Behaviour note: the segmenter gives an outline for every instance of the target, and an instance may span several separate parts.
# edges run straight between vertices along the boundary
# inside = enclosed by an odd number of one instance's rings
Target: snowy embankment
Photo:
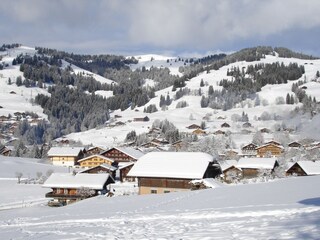
[[[34,207],[4,211],[0,216],[0,230],[1,236],[7,239],[140,239],[320,239],[320,194],[316,186],[320,185],[320,177],[298,177],[267,183],[229,186],[205,190],[157,195],[134,196],[109,198],[103,196],[90,199],[62,208]]]

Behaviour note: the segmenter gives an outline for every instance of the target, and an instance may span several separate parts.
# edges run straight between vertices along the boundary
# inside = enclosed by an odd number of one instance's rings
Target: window
[[[151,192],[151,194],[157,194],[157,190],[152,189]]]
[[[170,191],[168,190],[164,190],[164,193],[170,193]]]

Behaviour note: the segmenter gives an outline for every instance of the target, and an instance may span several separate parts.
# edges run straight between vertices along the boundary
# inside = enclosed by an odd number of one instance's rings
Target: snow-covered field
[[[226,186],[214,189],[156,195],[132,196],[126,196],[109,198],[102,196],[89,199],[66,207],[52,208],[45,206],[27,206],[23,208],[0,211],[0,233],[2,239],[140,239],[292,239],[320,239],[320,195],[317,187],[320,183],[320,177],[316,177],[300,177],[287,179],[266,183]]]

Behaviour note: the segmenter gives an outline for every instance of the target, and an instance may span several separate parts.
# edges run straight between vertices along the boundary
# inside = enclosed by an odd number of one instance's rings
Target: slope
[[[173,193],[161,195],[135,196],[109,198],[102,196],[86,200],[63,208],[33,207],[26,209],[19,209],[3,212],[0,217],[0,231],[3,238],[26,239],[213,239],[319,239],[320,235],[319,225],[320,201],[319,194],[313,186],[317,186],[320,182],[320,177],[300,177],[296,178],[285,179],[274,182],[247,185],[229,186],[212,189],[188,192]]]

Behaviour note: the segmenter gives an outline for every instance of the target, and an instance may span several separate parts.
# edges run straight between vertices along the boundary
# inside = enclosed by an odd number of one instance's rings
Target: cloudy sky
[[[320,0],[314,0],[89,0],[1,0],[0,11],[0,43],[20,43],[30,46],[42,46],[79,53],[112,53],[123,54],[152,53],[189,54],[198,53],[202,54],[219,51],[228,52],[259,45],[282,46],[290,48],[297,51],[320,56]]]

